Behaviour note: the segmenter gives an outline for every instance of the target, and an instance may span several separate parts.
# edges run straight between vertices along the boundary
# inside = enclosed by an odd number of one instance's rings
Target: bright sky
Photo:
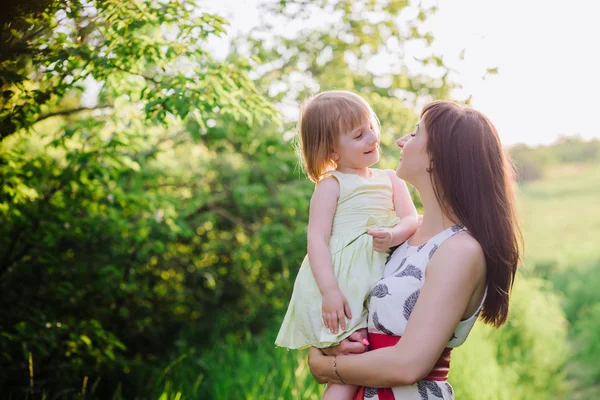
[[[496,126],[505,145],[518,143],[539,144],[554,142],[560,135],[579,135],[585,138],[600,137],[600,128],[597,117],[600,105],[600,24],[597,20],[600,13],[600,2],[588,0],[443,0],[439,0],[439,11],[427,21],[425,28],[433,33],[435,40],[433,47],[435,52],[442,55],[447,65],[457,71],[453,79],[464,87],[453,94],[457,100],[472,96],[471,105],[486,114]],[[209,0],[204,3],[210,10],[226,17],[231,22],[230,33],[246,32],[260,22],[256,5],[260,0]],[[498,67],[499,74],[482,77],[487,67]],[[215,43],[215,49],[225,51],[226,43]],[[462,49],[466,49],[462,61],[458,56]],[[433,0],[426,0],[423,4],[432,4]]]

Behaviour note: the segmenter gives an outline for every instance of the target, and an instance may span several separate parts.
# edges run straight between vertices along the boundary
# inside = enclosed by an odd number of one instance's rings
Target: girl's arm
[[[333,272],[332,262],[329,247],[332,225],[340,190],[338,181],[334,178],[326,178],[318,183],[310,203],[308,231],[308,256],[312,272],[323,298],[322,309],[324,325],[334,333],[338,333],[338,324],[343,331],[345,327],[344,315],[351,319],[349,306],[343,294],[339,288]]]
[[[478,242],[468,235],[458,235],[445,241],[435,253],[428,263],[425,282],[401,340],[394,346],[349,356],[337,356],[337,370],[344,383],[375,387],[390,387],[414,384],[430,372],[441,354],[458,323],[466,313],[475,312],[481,300],[485,286],[485,260],[483,252]],[[323,355],[319,349],[311,348],[309,355],[309,365],[312,373],[319,382],[341,383],[333,368],[334,357]],[[397,317],[402,318],[399,312]]]
[[[387,172],[392,182],[394,204],[397,216],[402,219],[396,226],[390,229],[392,236],[392,240],[389,247],[395,246],[401,244],[414,234],[418,226],[418,217],[417,212],[405,182],[396,175],[395,171],[387,170]]]
[[[418,217],[417,212],[405,182],[396,176],[395,171],[389,170],[385,170],[389,176],[392,183],[393,199],[395,210],[397,215],[401,220],[397,225],[392,228],[386,229],[370,229],[366,232],[373,236],[373,245],[375,250],[379,252],[387,252],[389,248],[401,244],[414,234],[418,226]]]

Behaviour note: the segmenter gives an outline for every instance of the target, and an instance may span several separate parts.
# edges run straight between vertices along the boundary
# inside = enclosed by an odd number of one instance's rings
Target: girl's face
[[[397,140],[397,145],[402,149],[398,167],[395,174],[400,178],[412,184],[419,181],[422,176],[428,176],[427,169],[431,163],[427,151],[427,132],[423,120],[417,124],[414,132],[408,134]]]
[[[361,125],[349,132],[342,132],[339,137],[336,148],[334,152],[334,158],[340,170],[349,169],[362,169],[370,167],[379,160],[379,147],[380,139],[370,120],[365,120]]]

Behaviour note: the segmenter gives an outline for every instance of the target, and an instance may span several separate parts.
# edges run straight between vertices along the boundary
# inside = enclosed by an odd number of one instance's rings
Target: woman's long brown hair
[[[427,150],[431,161],[430,174],[435,193],[447,215],[454,215],[480,244],[485,254],[487,294],[481,316],[485,323],[498,327],[506,322],[509,308],[509,299],[520,257],[523,241],[516,214],[514,199],[514,171],[502,147],[496,130],[492,123],[480,112],[448,101],[437,101],[426,105],[421,114],[428,136]]]

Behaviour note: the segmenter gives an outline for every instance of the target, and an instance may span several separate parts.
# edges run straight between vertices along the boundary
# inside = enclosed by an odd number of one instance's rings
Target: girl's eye
[[[359,139],[364,135],[362,133],[356,137],[355,138],[355,139]]]
[[[416,135],[416,133],[411,133],[410,135],[411,137],[415,137]]]

